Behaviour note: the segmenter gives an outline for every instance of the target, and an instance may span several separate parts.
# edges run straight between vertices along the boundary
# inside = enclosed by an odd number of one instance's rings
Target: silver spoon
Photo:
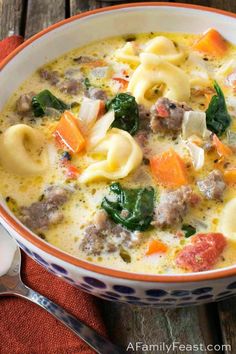
[[[61,307],[35,291],[26,286],[22,281],[20,276],[21,258],[21,252],[16,242],[0,224],[0,296],[7,296],[12,295],[27,299],[38,305],[46,310],[76,334],[98,353],[103,354],[123,354],[128,352],[123,349],[118,347],[100,335],[91,328],[70,314]],[[7,248],[9,252],[9,258],[6,252]],[[1,247],[3,251],[1,256]],[[4,245],[7,246],[4,250]],[[5,264],[5,272],[4,269],[4,262]]]

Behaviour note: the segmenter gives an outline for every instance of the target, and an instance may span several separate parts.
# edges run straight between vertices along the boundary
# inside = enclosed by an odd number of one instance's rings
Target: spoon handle
[[[70,329],[83,340],[99,354],[123,354],[128,352],[112,343],[100,335],[90,327],[86,325],[82,322],[69,313],[61,307],[42,295],[24,285],[23,287],[14,292],[14,296],[15,295],[25,298],[40,306],[46,310],[66,326]]]

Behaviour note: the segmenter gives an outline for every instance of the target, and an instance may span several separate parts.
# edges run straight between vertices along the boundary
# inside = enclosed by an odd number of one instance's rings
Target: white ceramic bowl
[[[236,15],[213,9],[190,5],[159,3],[139,3],[101,9],[81,14],[58,23],[41,32],[28,40],[12,53],[0,66],[0,110],[9,97],[25,79],[33,73],[38,67],[72,49],[83,45],[89,42],[112,36],[134,33],[157,31],[200,33],[211,27],[218,29],[228,40],[236,43],[235,35],[236,31]],[[73,257],[63,252],[42,240],[24,227],[7,208],[3,201],[0,207],[0,222],[16,239],[23,250],[48,270],[64,279],[75,286],[102,298],[112,300],[145,305],[164,306],[168,307],[192,305],[221,299],[236,293],[236,266],[218,270],[180,275],[156,275],[134,274],[102,267]]]

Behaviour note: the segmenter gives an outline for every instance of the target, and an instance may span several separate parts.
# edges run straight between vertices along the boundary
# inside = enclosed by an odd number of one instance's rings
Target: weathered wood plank
[[[234,353],[235,353],[236,349],[236,335],[235,337],[236,329],[236,298],[233,298],[226,301],[222,301],[218,304],[220,323],[221,321],[221,326],[222,336],[224,344],[229,344],[231,347],[231,352],[229,348],[225,350],[225,354]]]
[[[24,0],[0,0],[0,40],[9,35],[14,34],[23,34],[22,31],[23,23],[22,25],[22,21],[24,18],[23,13],[24,5],[23,7]]]
[[[26,20],[26,24],[25,37],[27,38],[33,35],[44,28],[48,27],[48,26],[65,18],[66,13],[65,12],[65,0],[42,0],[38,1],[32,0],[28,0],[27,16]]]
[[[74,15],[78,13],[94,9],[107,6],[116,5],[124,3],[129,3],[141,1],[142,0],[131,1],[133,0],[120,1],[122,0],[109,0],[111,1],[105,0],[70,0],[70,3],[71,15]],[[167,2],[170,0],[166,0]]]
[[[71,15],[74,15],[79,13],[82,12],[94,9],[101,7],[101,3],[95,0],[70,0],[70,9]]]
[[[236,12],[236,1],[234,0],[186,0],[181,2],[186,3],[199,5],[213,7],[229,11],[234,12]],[[179,2],[174,0],[174,1],[171,2]]]
[[[203,345],[219,343],[220,339],[216,334],[215,322],[210,319],[210,313],[206,306],[177,309],[165,309],[145,308],[133,306],[123,305],[115,303],[102,301],[101,304],[102,311],[111,337],[113,341],[125,347],[131,342],[133,345],[137,342],[142,342],[148,344],[159,344],[163,343],[170,345],[174,342],[178,342],[182,344],[192,344]],[[175,349],[174,353],[181,353],[181,350]],[[195,353],[207,353],[200,350]],[[142,351],[142,353],[150,353],[150,351]],[[158,352],[167,352],[161,350]]]

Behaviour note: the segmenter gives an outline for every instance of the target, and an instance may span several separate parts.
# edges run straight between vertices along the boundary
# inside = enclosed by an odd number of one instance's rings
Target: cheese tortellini
[[[173,42],[169,39],[163,36],[157,36],[148,42],[144,51],[144,52],[148,53],[152,53],[158,55],[160,59],[166,60],[167,61],[173,64],[177,65],[181,63],[184,60],[185,56],[183,51],[178,51]]]
[[[132,42],[127,42],[122,48],[117,50],[115,54],[116,58],[121,61],[125,62],[133,66],[135,66],[139,65],[140,61],[139,57],[136,53],[135,49]]]
[[[179,51],[171,40],[163,36],[158,36],[148,41],[143,52],[155,54],[159,56],[159,58],[167,61],[173,64],[178,65],[183,61],[185,57],[185,53],[183,51]],[[115,55],[117,59],[132,65],[135,66],[139,65],[140,61],[140,58],[135,49],[133,42],[128,42],[121,48],[116,51]]]
[[[131,92],[135,97],[137,102],[146,106],[150,106],[154,103],[152,97],[153,96],[148,97],[148,92],[154,87],[162,86],[163,88],[162,96],[164,96],[170,99],[178,101],[188,101],[190,94],[190,86],[189,79],[186,73],[182,70],[176,66],[164,60],[159,58],[157,55],[148,53],[142,53],[140,56],[141,61],[141,65],[135,70],[131,79],[128,86],[128,92]]]
[[[48,166],[48,153],[45,147],[45,143],[44,136],[36,129],[24,124],[16,124],[16,125],[9,127],[2,135],[0,139],[0,161],[3,166],[8,170],[16,174],[23,175],[40,175]]]
[[[107,134],[105,138],[99,143],[93,151],[93,154],[99,155],[104,157],[101,161],[95,162],[88,166],[85,170],[80,177],[80,182],[85,183],[101,179],[115,180],[126,177],[129,173],[138,167],[142,161],[143,155],[142,151],[139,146],[131,135],[127,132],[116,128],[112,128]]]
[[[221,214],[219,226],[219,231],[223,233],[224,234],[226,238],[233,240],[231,241],[236,241],[236,216],[235,218],[236,212],[236,198],[234,198],[228,202],[225,206]]]

